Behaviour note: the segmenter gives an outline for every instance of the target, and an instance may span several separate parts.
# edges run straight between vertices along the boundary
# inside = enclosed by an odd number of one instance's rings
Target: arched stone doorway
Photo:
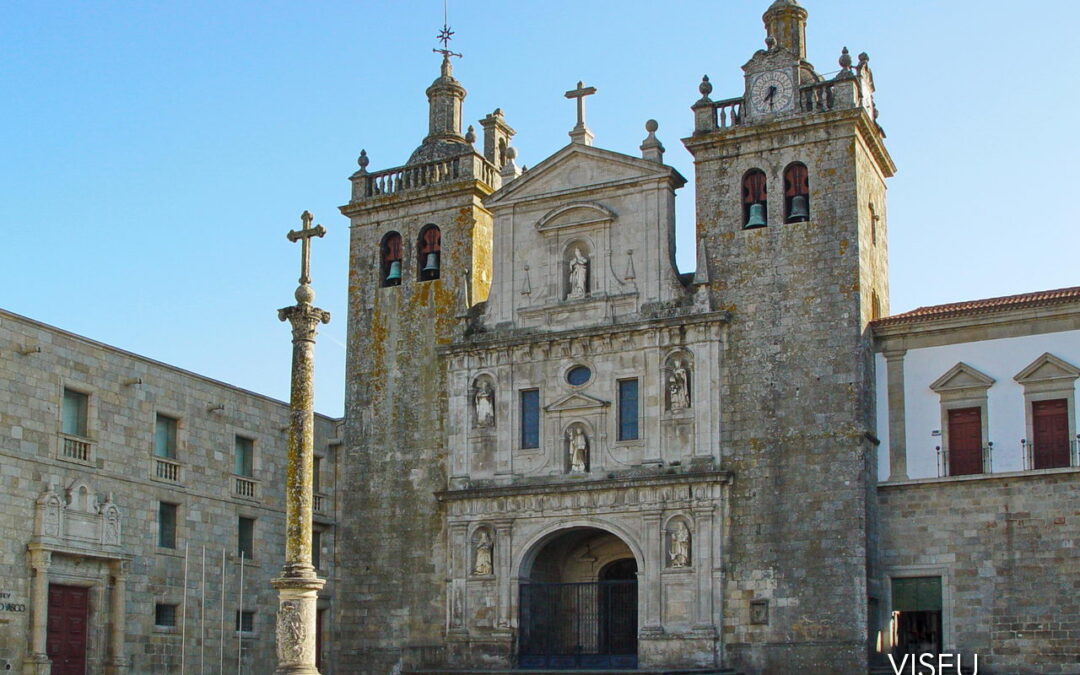
[[[523,668],[601,668],[637,666],[637,581],[638,563],[628,545],[616,535],[598,528],[578,527],[558,531],[535,545],[533,551],[523,560],[519,586],[519,666]]]

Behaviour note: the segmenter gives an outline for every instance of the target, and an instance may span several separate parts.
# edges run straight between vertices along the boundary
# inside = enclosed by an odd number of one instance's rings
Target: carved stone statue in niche
[[[588,440],[585,433],[581,427],[576,426],[568,430],[570,470],[573,473],[587,473],[589,456]]]
[[[690,550],[691,534],[685,522],[677,520],[670,534],[669,551],[670,566],[674,568],[684,568],[690,566]]]
[[[669,389],[670,409],[674,411],[684,410],[690,407],[690,374],[686,360],[676,360],[673,365],[672,372],[669,378],[668,389]]]
[[[474,402],[476,418],[476,426],[481,428],[494,426],[494,391],[492,385],[485,379],[481,379],[478,384],[474,396]]]
[[[588,294],[588,282],[589,262],[588,258],[583,255],[580,247],[575,247],[573,255],[569,262],[569,289],[568,298],[574,299],[583,298]]]
[[[493,574],[493,563],[492,556],[493,544],[490,534],[485,530],[481,530],[476,546],[475,553],[475,561],[473,571],[475,575],[489,575]]]

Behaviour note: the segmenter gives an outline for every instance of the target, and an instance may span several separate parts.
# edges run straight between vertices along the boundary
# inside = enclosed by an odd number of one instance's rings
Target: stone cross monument
[[[290,231],[286,236],[291,242],[302,241],[300,284],[294,294],[298,304],[278,310],[279,320],[291,322],[293,337],[292,373],[290,406],[291,418],[288,441],[288,458],[286,478],[286,541],[285,562],[282,575],[271,582],[279,594],[276,634],[278,662],[277,675],[291,674],[319,675],[316,666],[316,612],[317,592],[326,583],[317,577],[311,561],[312,528],[312,479],[314,439],[313,380],[316,329],[319,323],[329,323],[330,313],[311,305],[316,295],[310,285],[310,238],[324,236],[326,230],[321,225],[311,226],[313,216],[306,210],[301,216],[303,227],[298,231]]]

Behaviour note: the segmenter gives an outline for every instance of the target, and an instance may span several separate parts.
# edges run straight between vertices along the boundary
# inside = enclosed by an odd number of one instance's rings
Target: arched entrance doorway
[[[597,528],[581,527],[560,531],[536,545],[534,553],[523,562],[519,587],[519,666],[523,668],[601,668],[637,666],[637,561],[627,544],[614,534]]]

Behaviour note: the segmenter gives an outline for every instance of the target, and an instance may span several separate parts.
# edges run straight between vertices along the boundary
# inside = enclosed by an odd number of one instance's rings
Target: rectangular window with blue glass
[[[521,448],[539,448],[539,419],[540,415],[539,404],[539,389],[534,389],[520,391],[520,398]]]
[[[639,439],[639,381],[635,379],[618,380],[618,431],[617,440],[622,441]]]

